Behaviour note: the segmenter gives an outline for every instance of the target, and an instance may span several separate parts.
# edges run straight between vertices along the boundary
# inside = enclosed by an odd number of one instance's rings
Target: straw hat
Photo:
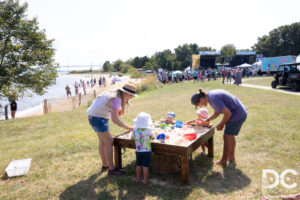
[[[136,93],[136,86],[132,84],[126,84],[121,88],[118,89],[120,90],[134,96],[138,96]]]
[[[208,110],[204,108],[200,108],[196,113],[196,114],[200,115],[205,118],[208,118]]]
[[[152,126],[152,121],[151,117],[148,113],[142,112],[133,120],[134,127],[135,126],[137,128],[150,128],[151,124]]]

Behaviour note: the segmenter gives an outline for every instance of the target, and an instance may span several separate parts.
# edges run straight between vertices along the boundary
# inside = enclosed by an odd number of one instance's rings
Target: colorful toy
[[[195,140],[197,135],[195,134],[197,133],[186,133],[188,134],[184,134],[183,137],[188,140],[190,141]]]

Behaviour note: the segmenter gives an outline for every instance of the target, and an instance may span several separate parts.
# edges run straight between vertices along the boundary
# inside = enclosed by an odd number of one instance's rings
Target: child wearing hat
[[[175,124],[176,123],[175,120],[175,113],[173,112],[168,112],[167,116],[166,114],[166,119],[163,119],[159,121],[166,124]]]
[[[131,138],[135,140],[136,150],[136,182],[140,182],[141,180],[140,173],[141,175],[141,171],[143,168],[143,172],[144,178],[142,182],[145,184],[149,183],[148,182],[148,177],[151,158],[151,141],[155,139],[155,137],[150,128],[152,124],[152,120],[150,115],[144,112],[141,112],[133,121],[135,128],[132,133]]]
[[[208,119],[208,110],[204,108],[200,108],[197,112],[196,110],[197,117],[196,119],[188,121],[187,123],[186,121],[186,124],[190,124],[195,123],[201,125],[205,125],[206,121],[204,121]],[[201,144],[202,152],[205,153],[205,144],[203,144],[202,146]]]

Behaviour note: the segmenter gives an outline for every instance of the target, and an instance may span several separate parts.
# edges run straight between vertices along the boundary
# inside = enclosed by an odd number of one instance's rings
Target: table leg
[[[214,157],[214,148],[213,135],[212,137],[208,139],[208,156],[210,157]]]
[[[184,155],[186,156],[181,156],[181,174],[182,184],[188,184],[189,182],[189,164],[188,155]]]
[[[114,146],[114,160],[115,166],[116,168],[120,168],[121,170],[122,166],[122,162],[121,151],[121,147],[119,146]]]

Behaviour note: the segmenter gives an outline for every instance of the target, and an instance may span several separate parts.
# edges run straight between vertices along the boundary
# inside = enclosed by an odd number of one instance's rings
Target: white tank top
[[[89,117],[90,116],[97,117],[101,117],[106,119],[110,119],[111,117],[111,110],[110,106],[107,105],[108,100],[112,97],[113,97],[113,94],[104,94],[102,95],[97,97],[89,108],[87,109]]]

